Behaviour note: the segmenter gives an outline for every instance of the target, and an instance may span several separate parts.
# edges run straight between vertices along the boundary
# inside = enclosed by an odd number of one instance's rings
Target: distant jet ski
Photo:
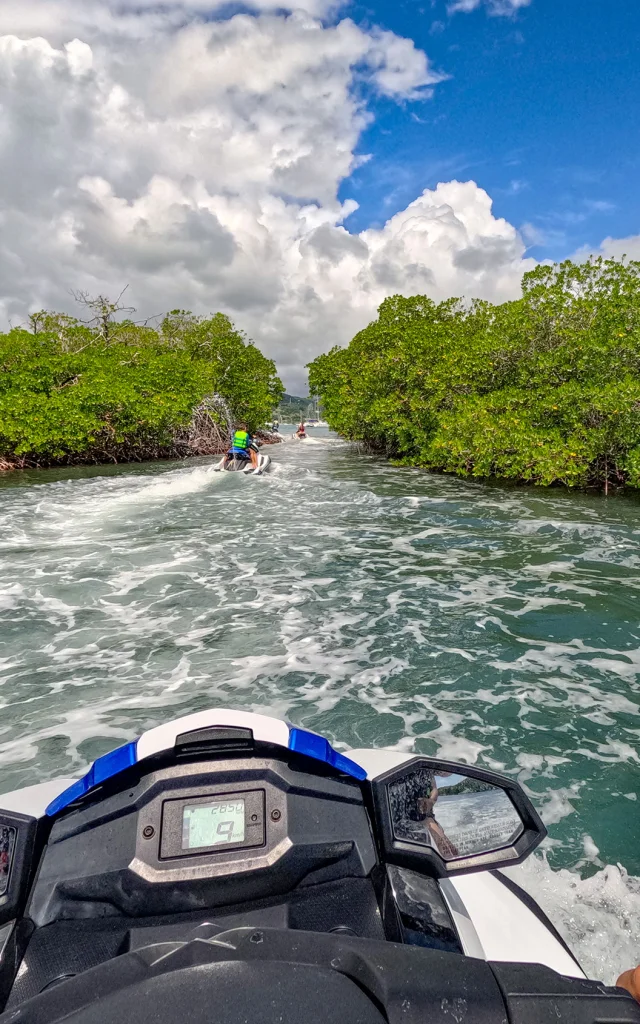
[[[271,463],[271,459],[269,455],[258,453],[258,467],[254,468],[250,460],[245,458],[237,457],[231,458],[227,460],[225,456],[217,463],[213,466],[213,471],[239,472],[248,475],[262,475],[269,470]]]

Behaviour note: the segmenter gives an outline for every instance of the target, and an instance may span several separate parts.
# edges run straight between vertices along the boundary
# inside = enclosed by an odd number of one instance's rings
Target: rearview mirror
[[[519,863],[536,847],[546,834],[546,829],[520,786],[514,781],[496,773],[469,766],[427,758],[415,758],[374,779],[372,785],[375,812],[387,860],[440,877]]]

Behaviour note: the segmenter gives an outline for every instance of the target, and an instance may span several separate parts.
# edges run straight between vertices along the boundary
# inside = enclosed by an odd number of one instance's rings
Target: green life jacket
[[[249,448],[250,436],[246,430],[236,430],[233,437],[232,447],[246,450]]]

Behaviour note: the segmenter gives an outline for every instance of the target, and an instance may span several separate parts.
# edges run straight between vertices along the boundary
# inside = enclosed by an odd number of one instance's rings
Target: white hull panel
[[[467,875],[458,875],[449,879],[440,880],[440,888],[453,919],[466,954],[488,960],[503,962],[522,962],[542,964],[565,976],[584,978],[585,974],[574,959],[544,924],[542,920],[491,872],[485,871]]]
[[[254,469],[250,461],[247,460],[246,465],[239,465],[241,461],[237,459],[231,460],[229,465],[225,466],[225,456],[212,467],[214,472],[224,471],[241,473],[245,475],[261,475],[268,471],[271,464],[271,456],[260,453],[258,456],[258,468]]]

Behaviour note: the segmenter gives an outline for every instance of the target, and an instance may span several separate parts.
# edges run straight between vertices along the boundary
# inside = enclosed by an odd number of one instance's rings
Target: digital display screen
[[[242,843],[245,839],[245,799],[234,798],[229,800],[222,799],[205,803],[185,805],[183,809],[182,838],[182,848],[186,850],[223,845]]]
[[[4,826],[0,825],[0,896],[6,895],[8,887],[16,835],[16,829],[10,826]]]

